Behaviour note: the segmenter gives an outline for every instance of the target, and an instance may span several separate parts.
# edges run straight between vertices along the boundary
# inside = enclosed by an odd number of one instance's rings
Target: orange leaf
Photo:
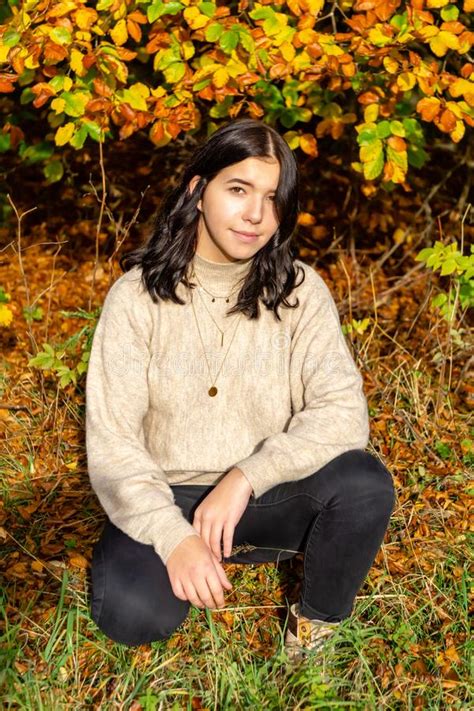
[[[300,146],[303,151],[307,154],[314,157],[318,156],[318,151],[317,142],[315,136],[308,133],[304,133],[300,138]]]
[[[432,121],[438,114],[440,110],[440,103],[439,99],[432,97],[426,97],[417,102],[416,109],[425,121]]]
[[[406,143],[404,139],[398,136],[390,136],[387,141],[388,145],[398,152],[405,151],[407,147]]]

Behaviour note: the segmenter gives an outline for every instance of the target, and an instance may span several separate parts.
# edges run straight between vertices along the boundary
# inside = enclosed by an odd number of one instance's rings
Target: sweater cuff
[[[179,517],[177,521],[164,528],[160,524],[160,533],[166,529],[166,533],[153,541],[153,546],[155,551],[161,558],[165,566],[171,554],[178,545],[187,537],[191,535],[199,536],[199,534],[193,526],[184,517]]]
[[[259,497],[274,486],[279,483],[275,476],[275,472],[273,471],[273,477],[269,475],[268,457],[259,457],[258,451],[233,465],[238,468],[244,475],[252,486],[255,498]]]

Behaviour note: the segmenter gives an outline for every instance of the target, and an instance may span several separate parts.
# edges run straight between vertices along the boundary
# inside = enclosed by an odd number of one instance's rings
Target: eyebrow
[[[243,179],[233,177],[224,182],[226,183],[225,184],[232,182],[238,182],[248,186],[255,187],[250,181],[247,181]],[[275,190],[270,190],[267,192],[276,192],[276,188]]]

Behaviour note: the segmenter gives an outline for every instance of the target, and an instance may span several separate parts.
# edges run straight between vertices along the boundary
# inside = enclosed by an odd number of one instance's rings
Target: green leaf
[[[70,145],[74,147],[77,150],[82,148],[85,141],[89,133],[89,132],[85,123],[83,123],[80,128],[69,141]]]
[[[83,119],[82,127],[86,129],[87,134],[94,140],[99,142],[104,140],[104,132],[101,128],[96,122],[89,119]]]
[[[455,5],[451,4],[447,5],[441,9],[441,15],[442,19],[446,22],[454,21],[458,19],[459,13],[459,9]]]
[[[172,62],[163,71],[166,81],[170,83],[176,83],[180,81],[183,77],[185,73],[185,64],[182,62]]]
[[[376,134],[377,132],[377,137],[381,139],[388,137],[391,133],[391,129],[390,122],[386,120],[381,120],[377,125]]]
[[[43,172],[49,183],[54,183],[60,181],[64,174],[64,169],[63,164],[61,160],[54,160],[47,163],[44,167]]]
[[[375,160],[363,164],[363,169],[364,177],[368,180],[372,180],[378,177],[383,170],[384,162],[384,158],[383,151],[380,151],[380,153]]]
[[[62,45],[70,44],[72,39],[71,34],[65,27],[57,26],[51,30],[49,37],[57,44]]]
[[[229,54],[235,49],[239,42],[239,33],[233,30],[225,30],[221,35],[219,39],[219,45],[223,51]]]
[[[211,2],[204,1],[204,2],[199,3],[197,6],[200,12],[205,15],[211,18],[213,17],[216,11],[216,4]]]
[[[74,117],[79,117],[84,115],[85,111],[85,107],[88,102],[90,97],[83,92],[72,92],[66,91],[61,93],[60,98],[64,100],[65,104],[64,111],[67,115]]]
[[[357,141],[359,145],[363,145],[371,142],[378,137],[377,129],[375,128],[365,128],[359,133],[357,137]]]
[[[205,30],[205,35],[206,41],[210,42],[214,42],[219,39],[223,32],[224,28],[220,23],[216,22],[207,26]]]
[[[158,18],[163,15],[167,14],[174,15],[181,11],[185,7],[182,3],[178,2],[170,2],[164,3],[160,0],[154,0],[154,1],[147,11],[147,17],[150,23],[152,23]]]
[[[453,274],[452,273],[457,270],[456,269],[456,263],[455,259],[448,259],[442,264],[441,275]]]
[[[11,138],[9,133],[0,133],[0,152],[3,153],[9,150],[11,146]]]
[[[21,39],[21,35],[13,28],[9,26],[3,34],[1,39],[4,46],[12,47],[16,46]]]
[[[433,298],[431,302],[433,306],[439,307],[443,305],[447,300],[447,294],[443,292],[442,292]]]
[[[371,162],[379,158],[380,155],[383,155],[383,142],[377,138],[369,143],[367,143],[361,146],[359,151],[361,162]]]
[[[397,120],[392,120],[391,122],[390,120],[390,125],[391,133],[396,136],[405,137],[405,129],[402,122]]]
[[[239,34],[240,36],[240,44],[247,52],[252,53],[255,51],[255,42],[253,38],[249,32],[240,30]]]
[[[414,145],[408,145],[407,149],[407,153],[408,163],[414,167],[419,168],[423,166],[426,161],[428,157],[426,153],[421,147]]]

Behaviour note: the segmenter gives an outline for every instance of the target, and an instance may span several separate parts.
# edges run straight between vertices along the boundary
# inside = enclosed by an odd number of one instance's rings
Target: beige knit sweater
[[[174,548],[186,537],[197,533],[176,504],[170,484],[216,484],[232,467],[238,467],[251,483],[256,498],[279,483],[305,478],[348,449],[367,447],[369,435],[368,410],[361,377],[342,333],[337,309],[329,288],[313,268],[298,259],[294,263],[305,270],[305,280],[288,296],[289,303],[300,302],[296,310],[279,306],[280,321],[260,302],[260,318],[251,322],[244,314],[224,315],[237,299],[238,283],[250,268],[252,258],[232,263],[214,263],[196,254],[193,260],[198,280],[211,293],[225,296],[234,288],[229,304],[195,288],[192,293],[198,323],[193,316],[190,291],[180,282],[176,292],[187,302],[183,305],[161,301],[156,305],[141,284],[139,266],[121,275],[108,291],[93,338],[86,383],[86,447],[90,482],[110,521],[136,541],[152,545],[165,564]],[[207,391],[215,383],[219,393],[212,398]],[[221,344],[221,334],[212,318],[225,333]]]

